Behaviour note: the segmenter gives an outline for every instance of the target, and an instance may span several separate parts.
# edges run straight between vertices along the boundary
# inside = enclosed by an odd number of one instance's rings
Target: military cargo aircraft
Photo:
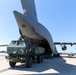
[[[55,55],[58,55],[58,53],[54,44],[53,41],[52,37],[48,30],[40,23],[38,21],[36,12],[34,0],[21,0],[21,2],[24,14],[21,13],[17,11],[13,11],[14,14],[19,28],[19,32],[20,32],[22,38],[27,39],[28,39],[33,42],[40,46],[44,47],[45,48],[45,52],[49,52],[48,51],[49,48],[51,53],[53,52]]]
[[[22,39],[29,40],[27,41],[33,42],[39,46],[41,46],[45,48],[45,53],[48,53],[50,49],[50,53],[52,53],[53,51],[54,55],[56,55],[57,57],[58,53],[58,52],[55,45],[59,45],[59,43],[62,47],[62,50],[66,50],[67,49],[66,45],[68,44],[72,46],[72,45],[76,44],[76,43],[64,42],[60,43],[62,42],[53,42],[53,40],[51,34],[42,24],[38,22],[36,11],[35,7],[35,3],[34,0],[21,0],[22,7],[23,9],[23,13],[21,13],[15,10],[16,11],[13,11],[15,18],[17,22],[20,34],[21,35],[19,40]],[[0,45],[0,47],[5,46],[9,46],[7,45]]]

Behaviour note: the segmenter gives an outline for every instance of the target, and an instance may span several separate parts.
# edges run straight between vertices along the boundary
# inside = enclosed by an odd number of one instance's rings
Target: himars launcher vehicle
[[[7,52],[9,56],[5,57],[8,59],[9,59],[9,65],[12,67],[14,67],[17,62],[25,63],[26,61],[26,67],[31,67],[32,65],[32,63],[34,60],[40,63],[43,62],[44,55],[54,53],[55,56],[58,56],[58,52],[57,51],[51,35],[47,29],[40,23],[38,21],[36,12],[34,0],[21,0],[21,2],[24,14],[21,13],[17,11],[13,11],[15,17],[18,25],[20,34],[21,36],[19,40],[15,41],[11,41],[11,42],[7,47]]]

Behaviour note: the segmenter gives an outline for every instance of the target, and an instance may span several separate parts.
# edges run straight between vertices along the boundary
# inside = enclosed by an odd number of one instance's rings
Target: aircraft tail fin
[[[37,16],[35,7],[35,3],[34,0],[21,0],[21,2],[24,14],[32,18],[37,21]]]

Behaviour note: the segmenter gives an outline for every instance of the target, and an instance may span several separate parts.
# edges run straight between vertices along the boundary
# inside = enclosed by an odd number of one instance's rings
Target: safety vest
[[[52,56],[54,56],[54,53],[52,53]]]

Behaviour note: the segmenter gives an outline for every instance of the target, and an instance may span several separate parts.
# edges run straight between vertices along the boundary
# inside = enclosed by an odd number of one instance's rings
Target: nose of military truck
[[[8,56],[6,56],[6,59],[9,60],[9,65],[12,67],[14,67],[17,61],[18,62],[23,62],[25,59],[25,55],[24,57],[26,46],[26,45],[24,41],[11,41],[11,42],[7,47],[7,52]]]
[[[7,53],[10,54],[23,54],[25,50],[26,46],[25,42],[23,41],[10,41],[12,42],[8,45],[7,49]]]

